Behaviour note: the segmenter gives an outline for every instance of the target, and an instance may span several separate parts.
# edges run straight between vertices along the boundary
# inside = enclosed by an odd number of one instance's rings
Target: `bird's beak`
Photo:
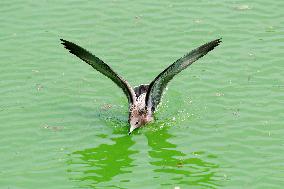
[[[133,131],[135,128],[136,127],[131,126],[129,130],[128,135],[130,135]]]

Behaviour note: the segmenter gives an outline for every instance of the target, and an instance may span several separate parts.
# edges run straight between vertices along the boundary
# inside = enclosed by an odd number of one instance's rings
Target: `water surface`
[[[284,76],[283,1],[217,1],[180,2],[164,1],[160,2],[144,1],[139,3],[130,1],[33,1],[29,0],[22,3],[15,1],[4,1],[0,3],[1,26],[0,63],[0,145],[0,188],[163,188],[263,188],[282,188],[284,172],[283,158]],[[224,43],[175,78],[169,85],[168,90],[156,115],[157,121],[129,136],[127,134],[127,101],[122,92],[112,82],[66,51],[59,42],[60,37],[72,41],[88,49],[106,62],[134,86],[143,83],[148,83],[162,70],[189,51],[207,42],[220,37]]]

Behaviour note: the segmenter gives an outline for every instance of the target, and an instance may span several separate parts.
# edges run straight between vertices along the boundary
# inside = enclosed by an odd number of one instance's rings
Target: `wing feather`
[[[151,110],[154,111],[160,102],[163,92],[166,87],[168,83],[173,77],[186,68],[194,62],[205,55],[210,51],[220,44],[221,40],[222,39],[217,39],[213,41],[212,41],[201,46],[193,50],[187,54],[183,57],[179,59],[168,67],[162,72],[150,83],[147,95],[146,96],[146,104],[148,108],[151,107]]]
[[[73,43],[63,39],[60,39],[65,48],[69,50],[69,52],[73,54],[78,57],[98,71],[104,75],[112,80],[115,84],[121,88],[127,97],[129,104],[133,103],[134,92],[132,88],[128,83],[128,82],[121,77],[115,72],[112,70],[110,66],[109,66],[100,59],[83,48]]]

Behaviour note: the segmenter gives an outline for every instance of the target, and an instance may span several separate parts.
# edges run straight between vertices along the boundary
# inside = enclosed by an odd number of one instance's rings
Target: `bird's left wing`
[[[147,108],[151,108],[152,111],[156,111],[155,110],[157,106],[160,102],[163,92],[163,91],[168,83],[173,77],[186,68],[194,62],[205,55],[210,51],[214,49],[217,45],[218,46],[221,41],[221,39],[216,39],[197,48],[187,54],[172,64],[162,72],[150,83],[148,91],[146,97],[146,104]]]
[[[104,75],[112,80],[115,84],[121,88],[127,97],[128,101],[130,105],[133,104],[133,99],[135,96],[134,92],[132,88],[128,83],[128,82],[121,77],[115,72],[105,63],[100,59],[83,48],[73,43],[63,39],[60,39],[65,48],[69,50],[69,52],[73,54],[81,59],[98,71]]]

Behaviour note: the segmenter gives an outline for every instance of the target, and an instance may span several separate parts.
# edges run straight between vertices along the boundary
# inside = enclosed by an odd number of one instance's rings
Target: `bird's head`
[[[133,105],[130,109],[129,116],[129,121],[130,125],[129,134],[128,132],[129,136],[133,131],[134,130],[142,126],[147,123],[147,112],[146,108],[141,108],[134,106]]]

